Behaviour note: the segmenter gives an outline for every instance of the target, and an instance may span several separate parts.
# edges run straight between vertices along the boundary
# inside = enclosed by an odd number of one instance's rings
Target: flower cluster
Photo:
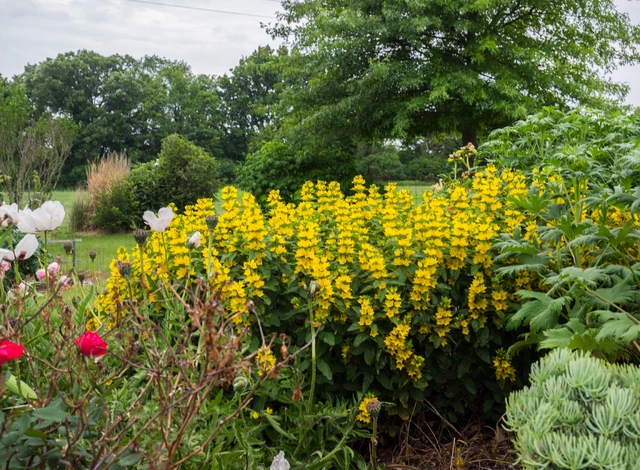
[[[535,222],[508,200],[527,193],[527,181],[521,173],[487,167],[468,182],[458,183],[425,192],[421,202],[416,204],[411,193],[389,184],[382,193],[376,186],[365,187],[362,177],[354,178],[352,195],[345,196],[337,183],[305,183],[298,204],[285,203],[276,192],[270,193],[264,213],[253,196],[229,187],[222,189],[222,213],[215,215],[213,201],[205,198],[178,215],[163,209],[157,216],[145,218],[153,230],[143,248],[118,252],[107,287],[97,300],[100,323],[116,321],[123,303],[131,294],[140,300],[146,294],[151,302],[158,302],[158,291],[146,290],[140,280],[142,273],[152,282],[193,282],[201,276],[221,290],[225,308],[238,327],[258,330],[257,317],[263,328],[283,331],[302,342],[308,333],[308,312],[311,307],[315,326],[332,335],[322,351],[332,368],[331,356],[347,362],[364,361],[370,365],[374,357],[385,354],[386,373],[399,390],[408,384],[424,389],[431,367],[446,367],[446,362],[438,362],[434,349],[446,355],[463,345],[470,355],[476,347],[499,347],[502,321],[526,273],[511,281],[494,282],[497,265],[490,251],[494,239],[503,231],[524,230]],[[131,262],[133,271],[130,280],[121,276],[117,262]],[[364,371],[347,367],[347,382]],[[194,233],[204,234],[194,243]],[[217,221],[211,230],[207,220]],[[482,374],[480,368],[470,373]]]

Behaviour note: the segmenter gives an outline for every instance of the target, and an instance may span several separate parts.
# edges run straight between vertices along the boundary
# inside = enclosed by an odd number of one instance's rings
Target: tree
[[[278,121],[277,107],[284,83],[283,78],[283,69],[288,53],[284,46],[274,51],[269,45],[256,49],[249,57],[243,57],[238,65],[231,70],[231,75],[224,75],[218,79],[218,83],[223,104],[225,136],[224,157],[237,161],[243,161],[249,151],[250,142],[266,127],[272,125]]]
[[[640,28],[631,24],[628,16],[617,11],[613,0],[424,0],[419,2],[368,0],[285,0],[279,23],[270,30],[273,37],[293,38],[291,72],[300,75],[299,84],[287,92],[283,98],[298,116],[296,123],[315,123],[305,128],[319,134],[346,133],[365,139],[379,140],[390,137],[408,139],[444,132],[460,132],[464,143],[476,141],[478,134],[509,123],[545,105],[570,106],[579,104],[602,106],[625,96],[627,86],[611,81],[609,73],[619,65],[639,62]]]
[[[62,167],[70,152],[74,131],[74,125],[66,118],[56,118],[46,115],[37,119],[33,119],[31,105],[21,84],[0,83],[0,173],[3,179],[2,183],[8,192],[9,200],[20,204],[26,192],[30,203],[40,203],[50,196],[58,181]]]
[[[36,113],[52,113],[69,117],[78,126],[79,132],[65,171],[65,183],[71,185],[85,178],[86,164],[111,152],[126,152],[133,162],[144,162],[157,158],[163,138],[178,132],[216,156],[223,151],[223,116],[216,79],[203,75],[195,76],[187,64],[151,56],[138,60],[128,56],[103,56],[91,51],[82,50],[58,55],[39,64],[27,66],[20,80],[24,82],[29,96],[34,105]]]

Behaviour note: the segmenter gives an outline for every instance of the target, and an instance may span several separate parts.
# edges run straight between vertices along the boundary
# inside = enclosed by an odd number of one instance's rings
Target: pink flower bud
[[[46,274],[45,269],[41,268],[36,271],[36,278],[40,281],[44,281],[46,278]]]
[[[47,269],[50,276],[51,276],[55,277],[57,274],[59,270],[59,265],[57,262],[54,262],[50,263]]]
[[[60,277],[59,283],[66,287],[71,285],[71,280],[68,276],[64,275]]]
[[[10,263],[6,261],[2,261],[0,264],[0,270],[4,272],[6,272],[11,268],[11,264]]]

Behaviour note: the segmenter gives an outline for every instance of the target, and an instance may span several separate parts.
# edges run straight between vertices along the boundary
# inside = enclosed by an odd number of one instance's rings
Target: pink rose
[[[8,340],[4,340],[0,342],[0,365],[1,365],[10,360],[16,359],[21,357],[24,351],[24,347]]]
[[[57,262],[54,262],[50,263],[47,269],[50,276],[51,276],[55,277],[57,274],[59,270],[59,265]]]
[[[99,334],[91,331],[87,331],[81,336],[75,339],[75,343],[84,357],[85,356],[101,356],[106,354],[108,344],[103,340]]]
[[[46,273],[45,269],[41,268],[36,271],[36,278],[40,281],[44,281],[46,278]]]

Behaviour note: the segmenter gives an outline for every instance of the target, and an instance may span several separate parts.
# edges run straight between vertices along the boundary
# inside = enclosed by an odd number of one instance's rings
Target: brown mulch
[[[392,443],[382,433],[378,452],[380,461],[386,464],[386,470],[421,470],[425,469],[444,470],[514,470],[521,468],[515,464],[516,455],[510,443],[510,436],[499,426],[491,427],[477,418],[470,418],[464,426],[455,426],[440,416],[421,415],[410,421],[404,422]]]

